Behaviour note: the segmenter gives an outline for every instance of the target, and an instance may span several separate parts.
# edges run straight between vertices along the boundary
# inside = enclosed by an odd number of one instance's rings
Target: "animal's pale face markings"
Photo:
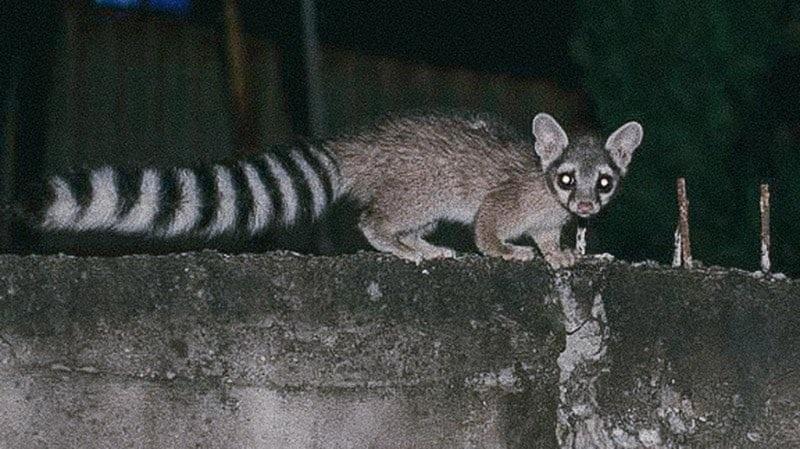
[[[568,172],[562,172],[558,177],[558,183],[559,187],[563,190],[570,190],[574,187],[575,181],[574,173]]]
[[[607,165],[596,166],[566,162],[552,171],[550,182],[554,187],[553,191],[561,204],[571,212],[582,217],[587,217],[598,213],[604,205],[608,203],[613,196],[616,188],[618,175],[615,174],[613,169]]]

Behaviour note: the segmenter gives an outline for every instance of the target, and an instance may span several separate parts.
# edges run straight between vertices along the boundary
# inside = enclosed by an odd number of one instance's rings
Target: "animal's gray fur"
[[[336,199],[347,194],[365,209],[358,224],[369,242],[377,249],[411,261],[454,256],[454,251],[430,244],[424,238],[441,219],[475,225],[476,244],[483,253],[507,259],[528,260],[534,257],[534,248],[511,245],[506,241],[525,234],[533,238],[547,261],[555,268],[574,263],[573,253],[559,249],[560,230],[572,215],[593,216],[610,200],[642,136],[642,127],[633,121],[619,128],[603,145],[594,137],[580,137],[571,142],[559,124],[548,114],[538,114],[531,123],[535,142],[520,135],[496,118],[481,114],[423,114],[386,117],[371,127],[325,140],[302,150],[291,149],[282,156],[270,149],[254,160],[212,167],[216,195],[201,195],[198,176],[191,169],[149,170],[142,176],[133,207],[122,213],[118,171],[108,166],[90,172],[91,196],[82,205],[66,178],[56,176],[49,180],[50,200],[42,209],[40,227],[46,230],[95,231],[123,234],[140,234],[163,239],[191,235],[205,239],[236,232],[253,236],[271,227],[291,225],[297,221],[302,210],[308,210],[315,219]],[[170,222],[158,224],[155,215],[169,204],[161,199],[161,183],[155,186],[153,178],[173,175],[178,198]],[[213,203],[214,214],[201,230],[203,203]],[[302,206],[298,184],[307,186],[311,204]],[[612,186],[601,193],[598,179],[603,175]],[[255,166],[259,163],[268,173],[258,176]],[[237,199],[249,198],[249,204],[236,206]],[[567,175],[573,183],[567,188],[563,183]],[[237,178],[231,175],[236,168],[242,174]]]
[[[361,229],[374,248],[414,261],[455,255],[451,250],[431,245],[423,239],[437,221],[448,220],[475,225],[477,246],[484,254],[517,260],[528,260],[534,257],[534,249],[508,244],[507,240],[526,234],[533,238],[547,261],[554,267],[570,265],[574,262],[573,252],[560,250],[559,240],[561,228],[573,214],[594,215],[610,200],[634,150],[641,142],[643,128],[636,122],[628,123],[615,132],[604,146],[593,138],[579,138],[572,145],[560,125],[548,114],[538,114],[533,121],[534,145],[497,119],[481,114],[449,115],[425,115],[390,117],[366,131],[329,140],[325,146],[338,160],[343,181],[341,187],[366,208],[359,222]],[[568,190],[559,187],[556,179],[566,171],[574,173],[575,187]],[[596,186],[600,175],[608,176],[613,184],[609,192],[598,194]],[[592,210],[578,211],[578,204],[592,201]]]

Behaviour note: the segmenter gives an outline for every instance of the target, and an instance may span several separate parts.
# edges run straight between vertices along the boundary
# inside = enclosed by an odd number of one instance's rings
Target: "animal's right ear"
[[[546,170],[552,162],[557,159],[568,145],[568,140],[567,135],[555,119],[547,113],[539,113],[534,118],[532,122],[532,132],[535,138],[535,150],[541,161],[542,169]]]
[[[633,153],[641,144],[643,136],[643,128],[638,122],[628,122],[612,133],[607,140],[605,147],[614,161],[620,169],[623,176],[625,174]]]

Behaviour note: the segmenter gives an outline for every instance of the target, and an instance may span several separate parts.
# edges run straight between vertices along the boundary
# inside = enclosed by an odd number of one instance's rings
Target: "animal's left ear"
[[[535,150],[540,158],[543,171],[547,169],[550,164],[560,156],[569,143],[567,135],[555,119],[547,113],[538,113],[532,121],[532,132],[535,138]]]
[[[607,140],[605,146],[611,157],[624,176],[627,167],[631,160],[633,152],[641,144],[643,137],[643,128],[638,122],[628,122],[612,133]]]

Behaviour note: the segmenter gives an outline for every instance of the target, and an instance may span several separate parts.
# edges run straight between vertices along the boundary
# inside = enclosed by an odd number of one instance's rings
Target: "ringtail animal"
[[[363,208],[358,225],[372,247],[410,261],[455,257],[451,249],[434,245],[424,239],[442,219],[474,225],[476,246],[484,255],[524,261],[535,258],[535,248],[511,244],[507,241],[523,235],[532,237],[545,259],[554,269],[574,264],[574,253],[560,248],[560,230],[572,216],[589,217],[599,212],[612,198],[642,138],[642,127],[634,121],[621,126],[603,143],[591,136],[571,140],[552,116],[541,112],[532,120],[533,143],[494,117],[480,114],[440,114],[391,116],[359,132],[292,146],[276,146],[247,159],[200,168],[142,169],[126,170],[105,166],[77,176],[55,175],[46,179],[46,192],[32,212],[34,226],[44,233],[91,233],[155,241],[202,241],[213,247],[214,240],[236,235],[249,240],[323,215],[332,203],[347,195]]]

